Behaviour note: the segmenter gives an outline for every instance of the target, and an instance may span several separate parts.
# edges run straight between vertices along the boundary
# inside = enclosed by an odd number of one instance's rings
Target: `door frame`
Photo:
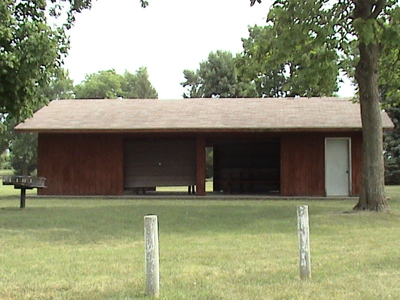
[[[347,195],[342,195],[345,196],[350,196],[352,193],[352,162],[351,155],[352,151],[351,144],[351,138],[349,137],[325,137],[324,146],[325,146],[324,153],[324,168],[325,182],[324,180],[325,186],[325,196],[332,196],[334,197],[336,195],[328,195],[327,190],[327,184],[328,180],[327,175],[327,141],[330,140],[347,140],[348,142],[348,191]],[[340,195],[336,196],[340,198]]]

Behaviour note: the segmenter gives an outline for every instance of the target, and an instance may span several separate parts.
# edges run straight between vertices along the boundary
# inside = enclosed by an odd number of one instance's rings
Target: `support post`
[[[149,215],[144,217],[144,225],[145,247],[145,263],[146,285],[145,291],[147,295],[157,298],[159,297],[160,290],[159,283],[159,253],[158,230],[158,220],[156,215]]]
[[[310,250],[309,227],[308,205],[304,205],[302,206],[298,206],[297,210],[298,224],[299,251],[300,279],[304,280],[311,278],[311,263]]]
[[[26,198],[26,190],[25,188],[21,188],[20,199],[20,208],[25,208]]]
[[[206,194],[205,188],[206,172],[206,141],[204,137],[199,137],[197,138],[196,147],[196,195],[199,196],[205,196]]]

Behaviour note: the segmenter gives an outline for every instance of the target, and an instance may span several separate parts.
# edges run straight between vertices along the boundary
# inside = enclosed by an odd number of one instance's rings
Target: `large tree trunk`
[[[363,140],[363,159],[362,184],[361,193],[358,204],[353,208],[360,210],[368,210],[381,211],[390,209],[385,195],[384,186],[384,170],[383,147],[383,138],[381,112],[379,99],[378,86],[378,68],[379,48],[378,44],[360,42],[359,48],[360,52],[360,60],[356,68],[356,78],[359,88],[362,124]]]

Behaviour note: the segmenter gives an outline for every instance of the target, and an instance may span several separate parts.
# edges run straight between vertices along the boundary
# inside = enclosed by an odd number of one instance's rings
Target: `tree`
[[[400,50],[394,44],[393,47],[385,47],[382,49],[379,63],[380,68],[379,77],[379,90],[383,107],[389,115],[395,126],[394,130],[385,133],[384,143],[385,173],[385,184],[400,184]],[[392,16],[390,21],[392,28],[397,28],[396,32],[400,32],[400,8],[396,7],[391,14]],[[396,37],[389,40],[396,40]]]
[[[40,87],[41,92],[48,101],[66,99],[72,99],[75,97],[74,92],[74,87],[73,80],[69,76],[69,72],[61,68],[54,77],[52,77],[49,85]]]
[[[0,140],[0,154],[2,154],[8,149],[9,149],[11,137],[9,122],[8,120],[10,119],[9,115],[4,114],[0,114]]]
[[[337,1],[319,0],[315,1],[297,0],[276,0],[273,4],[269,14],[268,21],[276,35],[275,43],[272,48],[273,58],[281,62],[280,56],[286,57],[289,47],[296,47],[298,55],[307,55],[310,43],[321,49],[325,49],[322,56],[318,55],[314,58],[318,63],[307,65],[310,69],[305,71],[303,76],[321,76],[325,68],[330,66],[329,61],[332,53],[336,53],[337,63],[340,69],[351,75],[351,66],[355,66],[355,79],[358,84],[363,136],[363,159],[362,188],[360,197],[355,209],[383,211],[389,208],[384,191],[384,169],[380,99],[378,89],[378,71],[379,49],[389,48],[399,44],[398,33],[389,20],[393,16],[393,9],[397,1],[371,0]],[[251,4],[261,2],[261,0],[251,0]],[[356,54],[351,50],[358,49]]]
[[[211,52],[208,57],[208,60],[201,62],[198,70],[194,71],[188,70],[183,71],[186,81],[180,84],[188,90],[183,95],[184,98],[206,98],[217,97],[226,98],[249,97],[253,97],[257,95],[253,84],[241,81],[235,64],[235,60],[231,52],[217,50],[215,53]]]
[[[0,118],[3,119],[4,115],[11,114],[18,118],[24,118],[32,115],[34,108],[40,105],[46,104],[38,90],[38,86],[45,86],[61,67],[69,47],[69,42],[65,31],[71,28],[75,20],[75,14],[91,7],[91,0],[37,0],[1,0],[0,5]],[[61,19],[61,26],[49,26],[47,22],[48,17]],[[141,6],[146,7],[149,2],[145,0],[140,0]],[[5,129],[0,121],[0,135]]]
[[[388,21],[390,14],[390,9],[394,2],[386,1],[382,0],[378,1],[365,1],[357,0],[353,9],[354,19],[353,23],[354,29],[359,41],[358,48],[360,57],[355,70],[355,77],[358,84],[360,98],[361,114],[363,133],[363,171],[362,192],[358,203],[354,209],[366,209],[380,211],[389,209],[384,190],[384,175],[383,142],[381,113],[379,91],[378,85],[379,75],[378,61],[379,59],[380,47],[391,47],[395,43],[400,44],[398,33],[393,32],[393,28]],[[392,36],[396,39],[391,40]]]
[[[122,91],[121,87],[123,79],[121,75],[117,74],[115,70],[111,69],[112,70],[101,71],[87,75],[82,83],[75,86],[75,94],[76,98],[81,99],[114,99],[122,97]]]
[[[6,149],[10,149],[10,161],[15,173],[18,174],[31,174],[36,169],[37,159],[37,134],[29,133],[16,133],[13,127],[19,123],[18,118],[10,114],[8,114],[6,118],[3,119],[3,124],[6,129],[0,137],[0,145],[4,146],[1,148],[2,152]],[[60,99],[71,98],[71,95],[73,87],[72,81],[69,77],[67,72],[61,69],[56,77],[51,78],[51,82],[45,86],[39,86],[37,92],[40,96],[48,102],[55,99]],[[36,111],[43,106],[39,106],[33,109]]]
[[[158,99],[158,93],[152,85],[149,80],[149,76],[146,67],[140,67],[138,71],[133,74],[126,71],[123,76],[124,78],[122,85],[123,97],[127,99]]]
[[[18,175],[31,175],[36,170],[37,166],[37,134],[33,133],[15,133],[14,140],[12,144],[10,158],[11,165],[14,170],[14,173]]]
[[[9,147],[14,135],[10,129],[11,124],[31,116],[36,109],[44,105],[51,99],[57,99],[72,98],[71,90],[72,80],[59,81],[60,87],[51,89],[53,96],[49,99],[45,91],[51,81],[63,72],[61,68],[69,46],[69,41],[65,32],[73,25],[76,13],[91,7],[91,0],[53,0],[49,1],[43,0],[36,1],[30,0],[1,0],[0,5],[0,154]],[[65,17],[64,24],[57,26],[49,26],[47,20],[49,16],[59,18]],[[139,0],[143,8],[149,4],[144,0]],[[65,90],[61,95],[60,90]],[[64,88],[68,86],[68,90]]]
[[[326,43],[322,48],[316,40],[320,33],[316,31],[322,31],[318,24],[310,23],[307,29],[302,28],[299,33],[308,32],[302,36],[298,33],[295,38],[287,36],[288,32],[283,27],[281,23],[281,16],[276,16],[277,20],[273,24],[269,24],[265,26],[255,26],[249,28],[249,37],[243,40],[243,53],[237,58],[237,64],[240,72],[245,80],[255,83],[257,94],[263,97],[283,97],[306,96],[330,96],[338,90],[337,80],[339,72],[339,68],[337,64],[337,54],[333,47],[328,47]],[[319,69],[309,66],[317,63],[324,72],[324,76],[320,76]],[[281,48],[286,47],[286,51],[277,51],[277,47]],[[281,46],[277,46],[276,43],[285,43]],[[308,34],[311,30],[312,34]]]
[[[11,114],[18,118],[23,118],[32,114],[34,108],[46,102],[38,91],[38,86],[45,86],[59,69],[68,48],[68,41],[62,27],[53,28],[46,24],[46,1],[25,1],[1,0],[0,6],[0,114]]]
[[[400,108],[398,104],[393,106],[389,106],[385,108],[389,115],[395,126],[394,130],[385,134],[384,143],[385,172],[385,185],[400,185],[400,122]]]
[[[101,71],[87,75],[85,79],[82,83],[75,86],[75,96],[79,99],[108,99],[127,98],[134,99],[157,98],[158,96],[156,91],[149,81],[146,67],[142,67],[134,74],[125,71],[124,75],[117,74],[114,69],[103,71]]]
[[[10,157],[9,153],[5,152],[0,155],[0,169],[11,169],[10,160],[9,155]]]

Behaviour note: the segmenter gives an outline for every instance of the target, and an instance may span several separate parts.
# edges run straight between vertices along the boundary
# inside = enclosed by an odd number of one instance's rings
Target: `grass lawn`
[[[0,186],[0,299],[150,299],[145,296],[143,228],[143,217],[147,214],[158,214],[160,223],[161,281],[161,299],[396,299],[400,299],[400,187],[388,187],[388,194],[391,198],[392,213],[349,213],[356,202],[348,200],[337,201],[227,200],[204,200],[197,198],[185,200],[91,199],[44,199],[28,196],[26,209],[20,210],[18,196],[9,194],[8,187]],[[296,206],[309,204],[311,243],[312,280],[299,281]]]

